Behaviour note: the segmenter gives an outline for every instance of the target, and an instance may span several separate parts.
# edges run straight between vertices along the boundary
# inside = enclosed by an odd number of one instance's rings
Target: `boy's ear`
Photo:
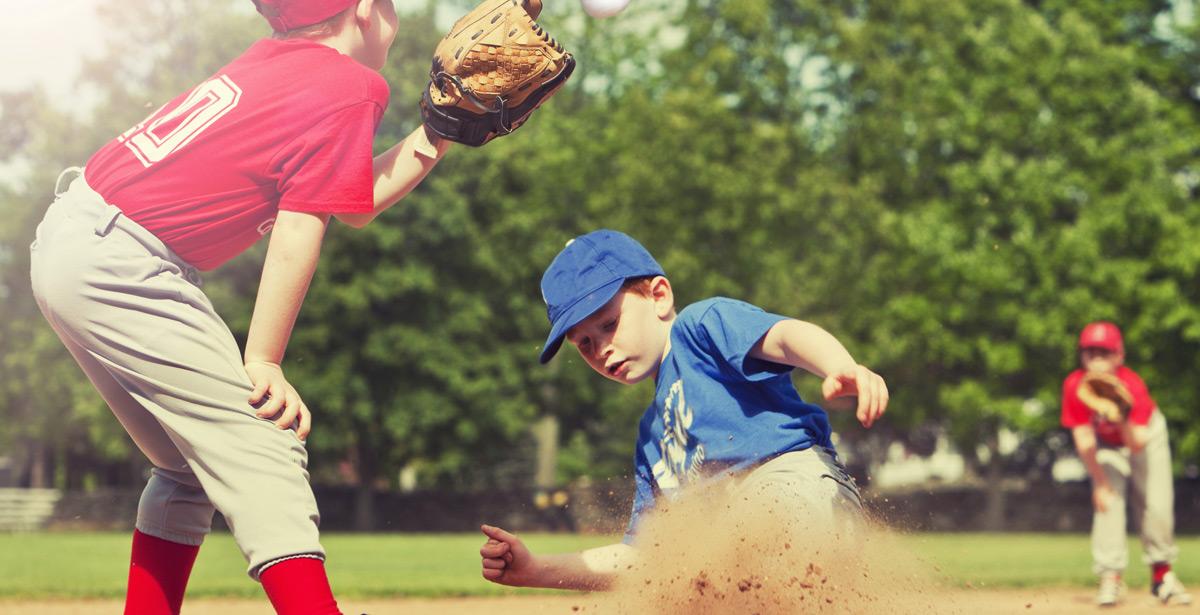
[[[355,17],[360,26],[364,28],[369,28],[371,23],[371,12],[373,8],[375,0],[358,0],[355,9]]]
[[[665,276],[657,276],[652,279],[650,288],[651,296],[655,303],[656,315],[660,318],[664,319],[671,315],[674,311],[673,290],[669,281]]]

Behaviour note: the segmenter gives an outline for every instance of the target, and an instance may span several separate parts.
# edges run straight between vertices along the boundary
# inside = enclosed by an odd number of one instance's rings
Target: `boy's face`
[[[1123,352],[1110,350],[1106,348],[1092,347],[1086,347],[1080,350],[1081,363],[1085,371],[1100,373],[1111,373],[1115,372],[1117,368],[1123,364],[1124,357]]]
[[[605,377],[624,384],[633,384],[656,375],[664,354],[674,313],[673,296],[666,278],[658,277],[653,280],[650,298],[627,290],[621,291],[603,307],[567,332],[566,339],[575,346],[588,365]]]

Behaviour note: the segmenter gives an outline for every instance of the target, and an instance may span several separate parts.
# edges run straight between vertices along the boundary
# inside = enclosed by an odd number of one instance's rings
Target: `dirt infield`
[[[1158,605],[1147,595],[1131,597],[1118,608],[1102,610],[1092,604],[1092,593],[1086,589],[963,590],[926,591],[920,598],[933,606],[926,613],[953,615],[1009,615],[1017,613],[1067,615],[1106,613],[1119,614],[1191,612],[1192,608],[1165,608]],[[481,613],[495,615],[612,613],[610,601],[602,594],[569,594],[561,596],[478,598],[364,600],[341,600],[340,605],[346,615],[368,614],[373,615],[463,615]],[[121,613],[121,601],[0,601],[0,614],[75,615],[100,615]],[[272,615],[273,611],[264,597],[260,600],[197,600],[185,602],[184,615]],[[796,605],[795,613],[853,612],[868,615],[893,615],[898,611],[894,604],[852,605],[846,610],[828,610],[818,605]],[[740,610],[713,610],[709,613],[740,613]]]

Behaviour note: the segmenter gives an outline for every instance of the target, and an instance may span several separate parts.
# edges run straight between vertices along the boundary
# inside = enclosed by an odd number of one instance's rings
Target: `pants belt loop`
[[[203,285],[203,280],[198,270],[193,267],[189,266],[185,268],[185,278],[195,286],[199,287]]]
[[[72,166],[62,170],[56,180],[54,190],[55,197],[61,197],[66,191],[66,189],[61,189],[63,179],[74,172],[76,178],[83,175],[84,170],[82,167]],[[68,189],[71,182],[67,182]]]
[[[96,235],[104,237],[111,231],[122,211],[118,208],[110,204],[106,204],[104,210],[98,220],[95,229]]]

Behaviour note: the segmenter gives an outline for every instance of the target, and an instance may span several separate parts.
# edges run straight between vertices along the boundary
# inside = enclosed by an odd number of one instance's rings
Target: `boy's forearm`
[[[258,361],[279,364],[282,360],[294,324],[318,261],[320,248],[328,216],[281,211],[278,215],[271,235],[245,349],[245,362]]]
[[[1097,448],[1095,434],[1090,427],[1073,428],[1073,437],[1077,453],[1089,474],[1094,486],[1104,486],[1108,484],[1107,477],[1097,459]]]
[[[1105,486],[1109,483],[1107,477],[1097,460],[1095,447],[1089,449],[1081,450],[1079,452],[1080,457],[1085,466],[1092,481],[1095,486]]]
[[[1121,421],[1120,428],[1123,440],[1133,453],[1139,453],[1145,446],[1148,440],[1148,429],[1142,426],[1133,425],[1129,420]]]
[[[360,228],[405,196],[422,181],[443,156],[452,143],[426,131],[424,125],[420,125],[404,139],[374,159],[374,207],[371,212],[359,214],[336,214],[338,221]]]
[[[758,358],[802,368],[822,378],[857,364],[846,348],[831,334],[815,324],[798,320],[790,319],[775,323],[751,353]]]
[[[589,591],[610,589],[618,572],[631,564],[635,555],[633,548],[622,543],[618,543],[574,553],[545,555],[536,557],[536,574],[530,581],[528,586],[535,587]]]

